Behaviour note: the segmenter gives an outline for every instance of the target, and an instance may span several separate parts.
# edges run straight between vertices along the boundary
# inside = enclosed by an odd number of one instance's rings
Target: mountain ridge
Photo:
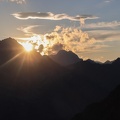
[[[80,61],[84,61],[83,60],[79,58],[76,54],[71,51],[60,50],[56,55],[50,55],[49,57],[56,62],[63,66],[67,66],[78,62]]]
[[[98,102],[105,98],[114,88],[120,84],[119,77],[120,79],[120,73],[119,75],[120,68],[119,59],[111,64],[100,64],[93,61],[80,61],[71,65],[66,66],[62,66],[55,62],[48,56],[42,56],[38,53],[34,51],[30,53],[23,52],[19,51],[10,47],[13,50],[7,50],[4,54],[0,54],[0,60],[2,59],[1,65],[5,64],[0,70],[0,114],[2,119],[24,120],[29,119],[29,120],[40,119],[45,120],[49,119],[60,120],[69,120],[75,115],[79,112],[81,112],[89,105],[95,102]],[[4,53],[4,51],[7,47],[7,43],[4,50],[0,50]],[[10,57],[5,57],[9,55],[11,53]],[[21,53],[20,55],[17,54]],[[17,57],[14,56],[18,55]]]

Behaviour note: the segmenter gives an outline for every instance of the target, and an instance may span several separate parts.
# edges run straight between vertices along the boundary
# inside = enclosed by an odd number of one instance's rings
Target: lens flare
[[[30,43],[22,43],[23,46],[27,52],[29,52],[33,50],[33,45]]]

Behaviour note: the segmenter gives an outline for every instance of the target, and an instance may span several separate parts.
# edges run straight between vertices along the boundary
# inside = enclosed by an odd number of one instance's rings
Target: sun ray
[[[16,55],[12,58],[0,66],[0,68],[2,68],[10,63],[14,60],[18,58],[23,52],[20,53]]]

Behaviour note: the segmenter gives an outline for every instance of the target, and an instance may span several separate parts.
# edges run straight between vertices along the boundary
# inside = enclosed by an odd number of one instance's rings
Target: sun
[[[34,36],[33,36],[29,38],[20,38],[20,42],[18,39],[18,41],[24,48],[26,52],[29,52],[34,51],[38,52],[42,55],[47,55],[50,48],[53,44],[51,44],[53,43],[48,40],[47,39],[45,35],[41,36],[43,35],[39,36],[41,35],[36,35]],[[42,45],[42,49],[41,47]]]
[[[23,46],[24,47],[26,52],[31,52],[33,49],[33,45],[30,43],[24,43]]]

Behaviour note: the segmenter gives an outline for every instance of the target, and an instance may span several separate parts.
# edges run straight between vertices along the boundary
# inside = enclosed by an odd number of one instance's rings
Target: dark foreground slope
[[[101,102],[92,104],[87,107],[84,111],[84,112],[78,114],[71,120],[120,120],[120,86],[118,86],[108,97]]]
[[[56,118],[59,116],[55,114],[55,110],[53,110],[52,101],[50,100],[52,95],[55,93],[51,93],[52,89],[55,89],[51,86],[58,86],[55,84],[57,84],[56,80],[62,80],[62,77],[65,70],[60,66],[52,61],[51,59],[46,56],[42,57],[40,54],[33,51],[30,53],[26,53],[22,47],[14,40],[10,38],[9,39],[5,39],[5,40],[0,42],[0,52],[3,54],[0,54],[0,84],[0,118],[6,120],[11,120],[9,119],[18,120],[30,120],[41,119]],[[4,43],[4,47],[2,47],[3,45]]]
[[[99,101],[108,95],[116,86],[120,84],[120,73],[119,75],[120,67],[120,60],[116,59],[112,64],[98,64],[94,62],[88,61],[80,61],[72,65],[66,67],[62,67],[58,64],[53,61],[47,56],[42,56],[34,51],[30,53],[26,53],[21,45],[20,45],[13,39],[10,38],[0,42],[0,115],[1,119],[6,120],[34,120],[38,119],[43,120],[68,120],[72,118],[75,114],[81,111],[88,105],[94,102]],[[2,46],[4,41],[4,47]]]

